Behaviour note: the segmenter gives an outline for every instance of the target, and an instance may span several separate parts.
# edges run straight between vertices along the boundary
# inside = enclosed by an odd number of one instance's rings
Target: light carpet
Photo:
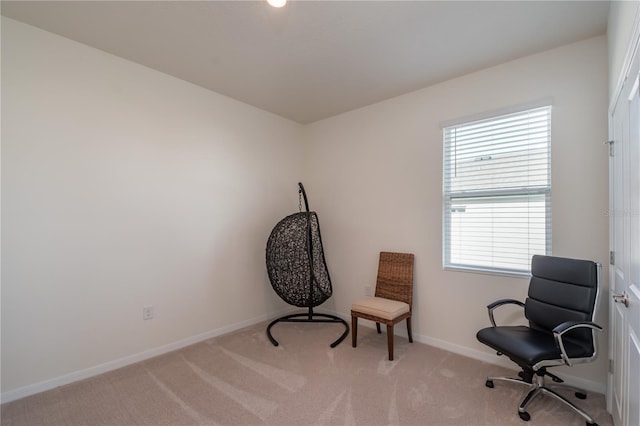
[[[512,371],[402,338],[396,336],[395,361],[387,361],[386,336],[366,327],[360,327],[358,348],[351,348],[350,336],[333,350],[328,345],[342,333],[342,326],[334,324],[279,323],[271,330],[281,346],[275,347],[267,340],[265,322],[105,374],[1,405],[2,426],[43,425],[124,425],[437,425],[585,425],[583,418],[550,397],[539,398],[529,406],[532,421],[525,423],[517,416],[517,406],[527,390],[521,386],[497,382],[494,389],[485,388],[486,375],[514,375]],[[612,425],[611,416],[605,411],[605,397],[599,394],[591,394],[582,402],[568,392],[567,397],[592,415],[601,426]]]

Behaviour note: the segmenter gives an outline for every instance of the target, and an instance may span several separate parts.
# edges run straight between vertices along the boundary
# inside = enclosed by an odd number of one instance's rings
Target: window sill
[[[443,270],[447,271],[460,272],[473,273],[489,275],[500,276],[505,276],[518,278],[529,279],[531,275],[530,271],[515,271],[492,269],[484,269],[472,267],[456,266],[444,266]]]

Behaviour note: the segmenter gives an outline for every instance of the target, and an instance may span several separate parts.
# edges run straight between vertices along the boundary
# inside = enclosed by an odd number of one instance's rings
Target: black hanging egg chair
[[[303,196],[306,210],[288,216],[281,220],[273,229],[267,242],[266,251],[266,264],[268,273],[273,289],[286,302],[295,306],[307,308],[307,312],[287,315],[272,321],[267,328],[267,336],[274,346],[278,346],[278,342],[274,338],[271,333],[272,326],[279,322],[308,322],[341,323],[345,326],[345,330],[341,336],[329,346],[335,347],[347,336],[349,329],[347,322],[337,316],[313,312],[313,308],[325,302],[332,294],[332,286],[323,251],[318,218],[316,213],[309,211],[308,200],[302,183],[298,183],[299,187],[300,207]]]

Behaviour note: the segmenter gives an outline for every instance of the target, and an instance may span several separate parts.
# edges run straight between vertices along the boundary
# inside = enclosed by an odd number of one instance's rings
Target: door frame
[[[610,101],[608,113],[608,127],[609,141],[614,141],[614,128],[613,115],[618,102],[623,94],[623,89],[628,78],[635,79],[637,75],[637,71],[633,74],[634,61],[640,61],[640,6],[636,11],[631,36],[613,95]],[[614,341],[614,334],[612,327],[614,323],[613,318],[614,310],[611,306],[612,302],[615,268],[610,266],[609,271],[609,289],[608,293],[609,313],[608,353],[609,369],[607,377],[607,384],[606,403],[608,412],[613,413],[613,361],[611,350]],[[609,167],[609,248],[612,253],[615,249],[615,235],[613,226],[615,217],[613,194],[614,194],[613,187],[614,182],[613,175],[614,171],[613,164],[614,160],[610,156]],[[629,407],[627,406],[623,415],[622,421],[628,421],[628,411]]]

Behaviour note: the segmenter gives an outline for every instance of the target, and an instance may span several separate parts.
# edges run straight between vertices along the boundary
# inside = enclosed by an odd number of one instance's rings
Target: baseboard
[[[277,313],[265,315],[213,330],[155,348],[82,370],[44,381],[5,392],[0,395],[0,403],[6,403],[101,374],[139,362],[228,333],[274,318],[292,313],[292,309],[288,308]],[[512,363],[502,357],[498,357],[493,354],[473,349],[446,341],[414,333],[413,337],[415,341],[422,343],[464,356],[516,371]],[[578,377],[563,374],[562,376],[568,384],[592,392],[606,394],[606,385]],[[326,309],[321,308],[316,311],[339,316],[348,321],[351,317]],[[373,323],[369,324],[362,320],[364,326],[373,327]],[[396,327],[400,335],[404,333],[400,327]]]
[[[111,361],[82,370],[76,371],[65,375],[26,386],[5,392],[0,395],[0,403],[6,403],[75,382],[114,370],[170,352],[225,334],[262,322],[266,320],[290,313],[291,309],[289,308],[276,313],[265,315],[216,329],[180,340],[175,342]]]
[[[514,375],[518,371],[513,362],[506,358],[497,356],[494,352],[485,352],[439,339],[413,333],[413,340],[415,341],[460,355],[477,360],[509,369],[514,371]],[[607,385],[564,373],[560,375],[567,384],[587,391],[606,395]],[[395,334],[405,337],[408,337],[403,327],[395,327]],[[373,328],[373,322],[369,321],[361,321],[360,325]],[[328,313],[336,315],[348,320],[350,317],[346,315],[325,310]]]
[[[504,357],[497,356],[493,353],[484,352],[435,338],[413,334],[414,341],[415,341],[439,348],[460,355],[477,360],[509,369],[515,372],[517,371],[513,363]],[[561,375],[563,379],[569,385],[591,392],[606,394],[606,385],[598,382],[563,373]]]

